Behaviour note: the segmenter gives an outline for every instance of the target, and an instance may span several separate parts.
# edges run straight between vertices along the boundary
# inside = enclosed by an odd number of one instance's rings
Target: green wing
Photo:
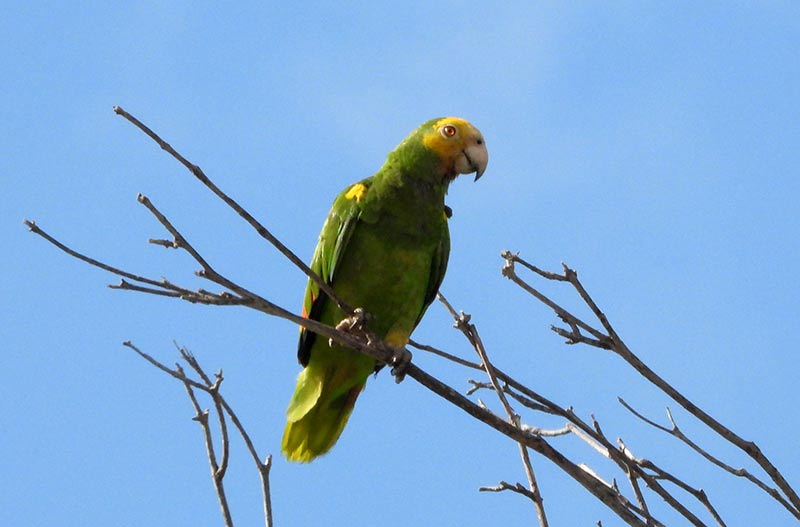
[[[442,223],[440,240],[433,257],[426,293],[422,309],[413,327],[418,325],[430,304],[432,303],[436,296],[446,273],[450,250],[450,241],[448,219],[452,213],[446,205]]]
[[[311,261],[310,268],[320,276],[325,283],[332,284],[334,280],[337,266],[341,261],[361,215],[360,200],[346,196],[352,185],[336,198],[321,231],[317,245]],[[318,321],[326,302],[330,299],[325,294],[320,292],[319,286],[309,278],[305,293],[302,312],[303,317]],[[305,367],[308,363],[311,348],[316,338],[316,334],[301,327],[297,354],[299,363]],[[369,187],[369,180],[365,180],[355,185],[363,185],[365,192]]]

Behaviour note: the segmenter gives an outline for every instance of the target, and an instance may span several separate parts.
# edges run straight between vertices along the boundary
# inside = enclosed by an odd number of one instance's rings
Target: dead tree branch
[[[90,258],[64,245],[31,221],[25,221],[31,231],[48,240],[56,241],[55,245],[76,258],[118,275],[159,287],[169,288],[183,293],[178,298],[197,303],[244,306],[301,325],[318,334],[334,340],[385,363],[391,363],[395,353],[380,341],[372,341],[356,333],[342,331],[310,319],[302,317],[276,305],[219,275],[201,258],[208,266],[198,275],[225,285],[230,284],[234,290],[221,293],[212,293],[202,290],[194,291],[178,286],[133,274]],[[406,375],[477,419],[517,442],[521,443],[537,452],[558,466],[631,526],[646,526],[636,509],[630,509],[617,490],[610,488],[592,474],[571,461],[541,438],[526,432],[469,400],[452,388],[411,363],[407,368]],[[180,237],[181,247],[192,246],[174,227],[170,226]],[[174,376],[173,371],[152,360],[153,365]],[[193,388],[203,389],[203,384],[191,382]]]
[[[581,439],[596,451],[615,462],[626,476],[635,494],[639,507],[635,509],[653,525],[662,525],[651,515],[638,481],[643,480],[649,488],[694,525],[701,526],[706,524],[693,513],[659,483],[658,478],[647,472],[645,468],[652,468],[662,473],[666,473],[649,461],[646,467],[631,457],[621,441],[617,447],[603,433],[598,422],[593,419],[592,426],[578,418],[571,409],[565,409],[521,386],[532,396],[546,405],[536,402],[514,391],[508,384],[518,383],[490,365],[490,383],[470,382],[474,386],[467,393],[483,388],[491,389],[497,393],[508,394],[521,401],[529,408],[563,416],[569,421],[563,429],[547,431],[536,435],[551,437],[572,433]],[[457,312],[443,296],[439,294],[439,299],[456,320],[455,327],[461,330],[486,364],[485,350],[475,327],[471,324],[469,315]],[[725,525],[702,491],[698,491],[676,477],[676,481],[671,481],[690,494],[706,507],[719,526]],[[512,415],[512,421],[526,431],[536,433],[538,429],[520,423],[520,417],[511,410],[504,396],[506,410]],[[537,496],[540,501],[541,496],[532,489],[526,496]],[[501,485],[492,490],[512,490]],[[584,470],[597,477],[595,473],[584,466]],[[503,379],[505,384],[501,387],[497,379]],[[484,366],[475,369],[486,369]]]
[[[786,508],[791,511],[791,506],[776,488],[770,486],[761,479],[755,476],[744,468],[735,468],[722,461],[705,450],[683,433],[678,426],[669,408],[666,408],[667,417],[673,428],[668,428],[657,423],[647,418],[631,406],[622,398],[618,396],[618,402],[639,419],[653,427],[675,437],[684,443],[711,463],[717,466],[730,474],[747,479],[772,497]]]
[[[567,338],[567,344],[582,343],[602,349],[608,349],[617,354],[646,379],[666,394],[718,435],[744,452],[756,462],[776,485],[777,489],[755,483],[791,513],[795,518],[800,519],[800,497],[780,472],[755,443],[744,439],[721,423],[691,401],[664,379],[657,374],[632,352],[619,336],[604,313],[600,309],[579,280],[576,271],[563,264],[563,274],[544,271],[527,262],[518,255],[506,250],[500,255],[506,260],[502,270],[502,274],[554,311],[556,315],[568,325],[571,329],[552,327],[556,333]],[[515,264],[522,265],[536,274],[548,280],[566,282],[570,284],[589,308],[602,327],[602,331],[586,323],[548,298],[516,274]],[[586,337],[580,330],[588,331],[593,337]]]
[[[169,144],[143,123],[119,106],[113,106],[114,112],[127,120],[157,143],[159,147],[168,153],[190,171],[198,180],[231,208],[250,225],[254,228],[259,235],[270,243],[290,261],[314,281],[326,295],[330,298],[346,313],[354,312],[341,298],[337,296],[331,287],[327,284],[293,252],[279,240],[264,226],[234,200],[214,184],[205,174],[199,166],[188,161]]]
[[[197,360],[186,348],[178,347],[180,357],[199,377],[200,381],[190,378],[179,363],[172,369],[141,350],[128,340],[123,344],[149,363],[182,383],[195,411],[195,415],[192,419],[198,422],[202,429],[212,478],[225,526],[232,527],[233,521],[224,486],[224,479],[228,465],[230,443],[227,419],[231,420],[246,446],[257,468],[261,482],[265,527],[273,526],[269,476],[272,457],[268,456],[262,461],[255,448],[252,441],[235,412],[222,395],[220,389],[223,379],[222,370],[216,373],[213,380],[205,372]],[[209,410],[202,408],[195,393],[195,389],[208,394],[213,402],[217,418],[220,435],[221,457],[219,462],[209,419]]]
[[[462,332],[474,349],[481,361],[482,367],[489,378],[491,387],[495,392],[512,424],[517,428],[522,429],[519,415],[513,409],[509,403],[504,389],[499,383],[495,369],[491,363],[477,329],[470,321],[471,317],[463,312],[458,313],[441,293],[437,293],[437,298],[448,310],[455,320],[454,327]],[[531,499],[536,510],[539,523],[541,527],[545,527],[549,525],[543,504],[543,500],[539,489],[526,444],[518,442],[521,459],[528,481],[528,491],[521,493]],[[514,487],[503,487],[520,492],[518,488],[523,488],[519,483]]]

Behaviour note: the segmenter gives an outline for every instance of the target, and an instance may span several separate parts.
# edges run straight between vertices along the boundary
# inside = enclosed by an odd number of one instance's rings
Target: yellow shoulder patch
[[[356,183],[345,193],[345,198],[350,200],[355,199],[358,203],[362,199],[366,192],[367,188],[364,184],[360,183]]]

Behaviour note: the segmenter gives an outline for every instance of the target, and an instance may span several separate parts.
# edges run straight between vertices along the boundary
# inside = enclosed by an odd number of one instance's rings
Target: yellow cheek
[[[441,158],[449,158],[463,148],[463,139],[471,128],[470,123],[463,119],[452,117],[446,117],[437,121],[433,124],[432,129],[425,134],[423,138],[423,143],[426,148],[437,153]],[[438,130],[446,124],[452,124],[458,128],[460,134],[459,138],[449,139],[444,138]]]
[[[437,153],[441,155],[443,147],[442,142],[442,138],[440,137],[438,132],[434,131],[432,132],[428,132],[423,138],[423,144],[426,149]]]

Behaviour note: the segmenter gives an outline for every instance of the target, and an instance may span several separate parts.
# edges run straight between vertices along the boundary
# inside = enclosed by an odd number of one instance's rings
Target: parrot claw
[[[368,317],[367,313],[361,308],[356,308],[351,315],[345,318],[337,324],[336,329],[341,331],[352,332],[362,331],[365,327]]]
[[[356,308],[350,315],[343,319],[336,325],[336,329],[344,332],[359,335],[366,338],[367,344],[371,345],[379,341],[375,335],[370,332],[367,327],[369,320],[369,315],[361,308]],[[395,378],[396,383],[400,383],[404,378],[413,355],[403,347],[398,348],[389,346],[392,355],[388,363],[392,368],[391,373]],[[333,346],[333,339],[329,339],[329,346]],[[381,364],[375,371],[379,370],[382,366]]]
[[[412,359],[412,355],[406,348],[392,348],[393,353],[390,364],[392,367],[391,373],[395,378],[395,383],[399,383],[404,380],[408,367]]]
[[[335,327],[337,330],[352,334],[365,333],[369,315],[361,308],[356,308],[351,315],[340,321]],[[333,340],[332,337],[329,341],[329,346],[333,346]],[[367,333],[368,341],[370,336]]]

